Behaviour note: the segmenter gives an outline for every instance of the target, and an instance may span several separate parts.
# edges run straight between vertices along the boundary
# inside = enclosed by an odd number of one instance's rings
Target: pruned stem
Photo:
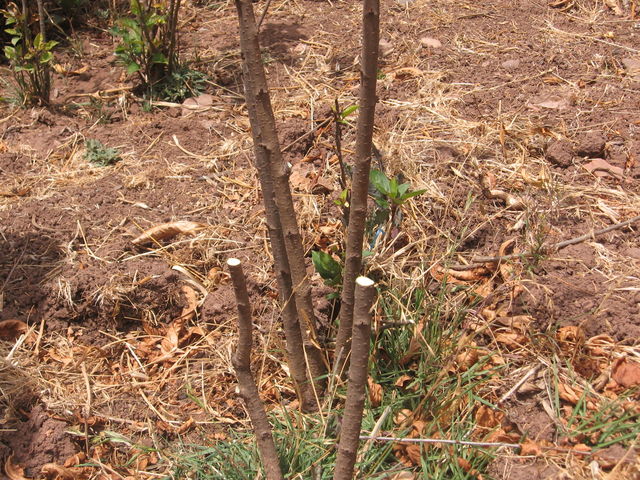
[[[351,332],[353,320],[355,281],[362,268],[362,251],[367,211],[367,205],[375,110],[377,100],[376,92],[379,42],[379,0],[363,0],[363,39],[361,57],[361,81],[359,99],[360,104],[356,135],[356,153],[350,198],[345,267],[341,300],[340,323],[337,335],[335,354],[340,362],[348,362],[351,340]],[[338,367],[338,371],[344,370]]]
[[[252,346],[252,331],[251,308],[244,275],[240,260],[232,258],[227,261],[234,289],[238,313],[238,329],[239,335],[237,348],[232,360],[238,380],[239,390],[239,395],[243,399],[251,420],[266,476],[270,480],[280,480],[284,478],[281,471],[278,454],[274,443],[270,425],[254,379],[250,367],[250,361]]]
[[[375,292],[374,282],[366,277],[359,277],[356,281],[352,348],[347,393],[334,475],[334,480],[352,480],[359,442],[365,398],[368,370],[368,362],[370,346],[371,324],[371,308]]]
[[[257,167],[261,181],[269,174],[273,183],[273,192],[279,218],[279,229],[283,239],[292,282],[293,296],[298,314],[305,355],[310,377],[314,380],[319,394],[323,383],[320,379],[326,372],[326,362],[317,339],[316,328],[317,323],[311,299],[311,286],[307,274],[301,235],[298,226],[287,174],[281,151],[265,73],[258,38],[258,32],[251,0],[234,0],[238,13],[241,51],[243,58],[243,75],[247,108],[252,131]]]

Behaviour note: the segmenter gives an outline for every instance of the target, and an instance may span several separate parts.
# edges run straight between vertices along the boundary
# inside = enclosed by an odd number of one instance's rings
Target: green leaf
[[[390,191],[390,182],[388,177],[381,171],[373,168],[370,172],[370,182],[373,187],[380,193],[384,195],[389,195]]]
[[[21,41],[21,37],[12,37],[11,40],[12,45],[16,45]]]
[[[126,72],[127,70],[127,74],[131,74],[139,71],[141,67],[140,66],[138,63],[134,62],[133,62],[127,65],[127,67]]]
[[[53,59],[53,54],[54,53],[46,51],[48,52],[43,53],[39,61],[41,64],[45,64],[49,62]]]
[[[9,46],[5,46],[4,49],[4,53],[7,58],[11,60],[11,59],[15,59],[16,55],[16,51],[14,47]]]
[[[168,60],[166,56],[162,53],[161,52],[157,52],[152,55],[151,59],[151,63],[156,64],[168,64]]]
[[[343,110],[340,114],[340,119],[343,120],[347,117],[353,113],[358,110],[359,106],[357,105],[351,105]]]
[[[312,251],[312,259],[315,269],[323,279],[327,285],[334,286],[339,286],[342,282],[342,266],[328,253],[320,251]]]
[[[59,42],[55,41],[49,41],[45,43],[44,48],[44,49],[48,51],[53,49]]]
[[[42,47],[43,41],[43,37],[41,33],[38,33],[35,37],[33,43],[34,48],[39,49]]]
[[[19,31],[13,28],[9,28],[5,29],[5,32],[11,35],[20,37],[23,35]]]
[[[403,183],[398,186],[398,196],[401,197],[409,190],[410,184],[408,183]]]
[[[406,193],[400,197],[403,202],[408,199],[424,193],[428,190],[424,189],[420,189],[422,190],[411,191]]]

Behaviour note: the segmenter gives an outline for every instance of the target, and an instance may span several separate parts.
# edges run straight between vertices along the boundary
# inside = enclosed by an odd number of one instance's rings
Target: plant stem
[[[263,404],[260,399],[258,389],[250,369],[250,359],[252,347],[252,331],[251,308],[244,275],[240,260],[232,258],[227,261],[233,284],[238,313],[238,329],[239,335],[237,348],[232,360],[238,380],[240,397],[243,399],[251,420],[265,471],[268,480],[280,480],[284,478],[281,471],[278,454],[273,439],[270,425]]]
[[[334,475],[334,480],[348,480],[352,479],[359,443],[364,405],[367,379],[371,329],[371,308],[375,292],[374,282],[366,277],[359,277],[356,281],[352,350],[349,373],[347,394]]]
[[[353,319],[355,280],[360,273],[362,265],[362,251],[366,219],[373,132],[375,111],[379,40],[379,0],[363,0],[363,39],[361,57],[361,82],[359,98],[359,113],[356,136],[356,153],[351,192],[344,277],[341,301],[340,322],[336,340],[335,361],[347,364],[349,357]],[[336,371],[344,371],[341,365]]]
[[[307,277],[302,241],[298,227],[287,175],[280,147],[258,40],[258,33],[251,0],[234,0],[238,13],[246,103],[252,131],[257,168],[263,192],[276,268],[284,278],[279,284],[281,298],[284,310],[295,299],[298,327],[304,348],[304,361],[296,365],[297,359],[290,358],[290,368],[308,367],[307,377],[314,380],[317,395],[321,392],[323,382],[317,379],[326,373],[325,363],[316,338],[316,320],[311,300],[310,284]],[[290,331],[286,339],[297,342],[297,335]],[[285,324],[285,330],[292,326],[294,321],[289,319],[289,325]],[[297,345],[291,345],[290,349],[296,349],[297,357]]]

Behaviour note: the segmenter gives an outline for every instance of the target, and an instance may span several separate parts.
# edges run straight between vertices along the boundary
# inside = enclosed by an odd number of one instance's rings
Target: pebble
[[[505,69],[508,70],[513,70],[517,69],[520,65],[520,60],[516,59],[513,59],[505,61],[500,65]]]
[[[385,39],[381,39],[379,42],[379,49],[380,55],[381,57],[385,57],[389,55],[394,49],[393,45],[389,41]]]
[[[420,39],[420,43],[422,47],[429,48],[437,49],[442,47],[442,45],[441,41],[435,38],[429,37],[423,37]]]
[[[573,148],[571,143],[567,140],[557,140],[550,143],[546,152],[546,159],[552,164],[562,168],[567,168],[572,164],[573,156]]]

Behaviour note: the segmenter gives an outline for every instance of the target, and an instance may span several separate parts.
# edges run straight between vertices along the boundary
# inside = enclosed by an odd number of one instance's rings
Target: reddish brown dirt
[[[225,349],[232,331],[225,326],[234,309],[232,291],[215,274],[229,255],[239,256],[247,265],[259,328],[268,333],[273,327],[274,282],[268,271],[260,200],[250,162],[249,129],[242,108],[236,29],[232,7],[219,13],[190,7],[184,38],[185,52],[201,51],[200,67],[211,75],[214,104],[210,111],[184,115],[178,107],[145,112],[142,102],[127,93],[132,85],[115,60],[110,37],[92,31],[79,33],[82,56],[62,52],[60,61],[70,70],[88,66],[81,75],[55,75],[52,109],[12,110],[5,105],[0,136],[0,286],[3,299],[0,320],[21,319],[36,330],[43,324],[43,346],[52,347],[62,337],[78,348],[72,361],[78,378],[83,348],[95,348],[103,358],[121,358],[129,350],[113,336],[130,337],[171,325],[190,304],[183,291],[187,277],[171,267],[180,264],[204,282],[210,291],[190,324],[200,325]],[[508,166],[524,154],[547,162],[560,184],[640,192],[640,82],[624,72],[623,59],[637,54],[615,45],[637,45],[638,24],[604,9],[593,24],[582,20],[589,12],[552,10],[545,1],[420,1],[406,8],[391,0],[384,2],[383,37],[394,47],[382,60],[381,77],[403,66],[441,74],[443,84],[469,87],[455,107],[457,117],[491,126],[506,125],[503,142],[481,143],[484,127],[477,126],[475,147],[464,150],[454,142],[455,132],[426,128],[422,138],[434,140],[415,162],[442,174],[439,189],[451,204],[434,201],[424,208],[430,222],[420,226],[423,234],[433,236],[434,250],[448,242],[437,233],[461,230],[460,219],[451,215],[450,205],[460,208],[473,192],[467,233],[460,233],[457,252],[468,259],[474,255],[493,255],[510,233],[513,218],[486,220],[503,206],[482,196],[477,184],[461,185],[450,169],[469,170],[468,158],[476,157],[481,165],[497,157]],[[640,294],[636,277],[640,262],[636,225],[575,245],[532,264],[523,276],[524,293],[516,300],[512,314],[530,315],[536,334],[552,335],[561,326],[580,326],[588,337],[604,334],[625,345],[636,344],[640,334]],[[358,10],[350,3],[303,0],[289,11],[275,1],[261,33],[272,88],[281,96],[292,86],[291,69],[302,69],[311,61],[304,53],[310,44],[328,45],[317,75],[327,78],[323,95],[310,91],[305,108],[279,100],[276,106],[282,144],[288,146],[328,116],[335,92],[355,92]],[[82,398],[65,413],[56,402],[24,404],[0,433],[2,464],[11,451],[28,477],[36,477],[44,463],[61,463],[85,447],[65,431],[77,425],[85,394],[81,388],[76,394]],[[157,393],[175,423],[169,428],[134,389],[115,399],[99,398],[99,411],[115,422],[131,422],[131,433],[145,432],[145,421],[152,418],[168,438],[176,438],[178,425],[207,418],[175,381]],[[547,191],[522,188],[532,203],[548,211],[541,228],[552,242],[575,237],[624,218],[585,211],[567,189],[549,201]],[[154,255],[130,241],[150,226],[178,219],[206,223],[208,240],[193,245],[180,236],[180,243]],[[388,83],[381,78],[376,135],[384,152],[396,148],[386,134],[404,120],[393,102],[414,102],[420,85],[410,79]],[[508,420],[532,439],[553,441],[557,431],[541,405],[543,395],[514,396],[505,407]],[[292,146],[284,156],[289,163],[308,162],[316,172],[326,168],[333,146],[332,130],[321,130]],[[119,149],[124,160],[104,169],[89,167],[81,158],[82,138],[92,138]],[[550,478],[558,469],[540,462],[529,465],[496,462],[489,471],[497,478]],[[206,396],[232,399],[231,372],[215,372],[215,383]],[[325,191],[318,195],[321,219],[302,219],[303,228],[340,215]],[[624,176],[590,173],[583,166],[597,157],[622,170]],[[243,411],[236,401],[226,399],[219,416],[232,423]],[[525,117],[531,129],[526,142],[507,126],[515,117]],[[318,311],[327,319],[332,311],[316,278]],[[191,370],[209,368],[201,350],[193,355]],[[83,95],[109,89],[122,89],[99,101]],[[420,37],[438,38],[442,48],[422,48]],[[548,21],[565,33],[566,44],[550,33]],[[197,431],[205,438],[221,430],[219,425]],[[307,247],[316,243],[315,233],[305,234]],[[43,364],[58,366],[56,362],[41,352]],[[345,128],[346,145],[354,133]]]

